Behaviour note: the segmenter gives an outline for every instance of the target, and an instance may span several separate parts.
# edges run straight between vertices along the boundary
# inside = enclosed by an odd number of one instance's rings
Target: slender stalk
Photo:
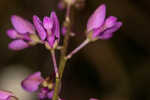
[[[51,50],[51,54],[54,66],[55,74],[58,79],[59,75],[57,64],[56,62],[55,51],[54,50]]]
[[[71,6],[69,5],[68,4],[66,12],[66,15],[65,19],[66,17],[65,21],[69,22],[68,21],[70,22],[70,12]]]
[[[71,7],[68,5],[66,13],[66,17],[65,21],[68,23],[67,27],[67,31],[65,36],[64,39],[63,47],[61,51],[61,54],[59,66],[59,77],[57,78],[56,76],[56,81],[54,90],[54,94],[52,100],[58,100],[59,99],[58,96],[59,98],[58,94],[60,86],[63,73],[66,63],[67,60],[65,58],[67,50],[69,38],[71,25],[70,24],[70,11]]]
[[[84,47],[91,41],[87,38],[85,41],[84,41],[76,48],[70,53],[66,56],[66,59],[69,59],[76,53]]]

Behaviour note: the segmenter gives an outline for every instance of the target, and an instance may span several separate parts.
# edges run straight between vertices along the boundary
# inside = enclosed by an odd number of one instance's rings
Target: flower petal
[[[118,17],[110,16],[106,19],[105,23],[105,27],[108,28],[110,28],[114,26],[116,24],[117,18]]]
[[[51,48],[53,48],[53,46],[55,42],[55,38],[54,34],[51,34],[48,38],[48,42]]]
[[[22,84],[21,84],[24,89],[29,92],[33,92],[37,90],[39,87],[39,85],[45,80],[41,77],[41,73],[40,72],[36,72],[33,74],[29,75],[26,79],[22,81]]]
[[[50,18],[46,16],[45,16],[43,20],[43,25],[46,30],[51,30],[53,26],[53,20]]]
[[[44,28],[43,27],[42,23],[38,16],[33,16],[33,22],[38,33],[41,39],[41,40],[45,40],[47,35],[47,34]]]
[[[24,40],[18,39],[19,40],[15,40],[10,43],[9,43],[8,47],[10,48],[8,49],[15,50],[18,51],[16,50],[21,50],[28,47],[29,46],[28,43],[27,44]]]
[[[15,97],[12,92],[0,90],[0,100],[8,100],[9,97]]]
[[[103,4],[99,6],[96,10],[90,17],[88,20],[87,27],[87,32],[88,32],[94,29],[101,27],[101,26],[104,22],[105,17],[106,13],[106,8],[105,4]]]
[[[47,98],[47,95],[49,91],[48,88],[41,88],[40,90],[40,94],[39,92],[38,96],[40,99],[44,99]]]
[[[18,32],[22,34],[31,33],[31,34],[35,33],[35,30],[33,25],[28,21],[19,16],[14,15],[11,17],[11,21],[14,27]]]
[[[9,38],[14,39],[16,39],[18,34],[18,32],[17,31],[13,29],[8,29],[10,30],[6,30],[8,31],[6,32]]]
[[[55,12],[51,12],[51,14],[50,19],[51,17],[54,22],[53,29],[54,36],[55,35],[58,39],[59,41],[60,37],[60,26],[59,22],[58,17],[57,17]]]
[[[122,25],[122,22],[117,22],[112,28],[108,29],[102,33],[99,37],[101,39],[110,39],[113,35],[113,33],[119,29]]]
[[[47,95],[49,99],[52,99],[54,93],[54,89],[53,91],[50,91]]]

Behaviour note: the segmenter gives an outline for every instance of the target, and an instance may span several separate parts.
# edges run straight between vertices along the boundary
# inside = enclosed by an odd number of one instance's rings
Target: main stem
[[[60,60],[59,67],[59,77],[57,78],[56,76],[56,81],[54,90],[54,94],[52,100],[58,100],[58,96],[59,98],[58,94],[60,87],[62,77],[66,63],[67,60],[65,58],[67,50],[70,33],[70,7],[68,4],[66,15],[66,19],[65,20],[69,25],[68,25],[66,34],[64,38],[63,49],[62,47]]]

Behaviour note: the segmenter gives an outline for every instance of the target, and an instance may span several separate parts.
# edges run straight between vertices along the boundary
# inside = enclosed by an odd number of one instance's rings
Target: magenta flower
[[[33,22],[38,33],[40,38],[41,38],[42,41],[48,42],[48,43],[50,47],[51,48],[55,48],[59,42],[60,36],[60,28],[58,19],[55,13],[56,12],[51,12],[51,13],[50,17],[46,16],[44,17],[43,22],[40,20],[38,16],[33,16]]]
[[[40,72],[36,72],[30,75],[25,79],[23,80],[21,86],[22,84],[23,89],[29,92],[34,92],[38,90],[39,89],[40,89],[40,93],[38,95],[40,99],[44,99],[47,98],[52,99],[53,94],[53,90],[54,86],[51,80],[47,79],[45,79],[42,77]]]
[[[45,80],[41,77],[41,73],[39,72],[37,72],[29,76],[24,80],[22,82],[22,86],[25,90],[29,92],[33,92],[37,90],[38,90],[39,85]]]
[[[13,93],[8,91],[0,90],[0,100],[13,100],[11,99],[16,100],[17,100],[17,99]]]
[[[12,38],[10,39],[15,39],[10,43],[9,43],[8,47],[13,50],[21,50],[30,46],[28,45],[31,43],[33,43],[33,41],[30,37],[30,35],[36,34],[35,33],[35,29],[33,25],[28,21],[18,16],[14,15],[11,17],[12,26],[13,24],[14,28],[15,29],[11,29],[7,30],[7,33],[8,37]]]
[[[106,12],[106,7],[103,3],[102,5],[100,5],[88,20],[87,26],[87,30],[88,36],[91,40],[104,39],[110,39],[115,31],[116,31],[122,26],[122,22],[118,22],[116,17],[112,16],[110,16],[106,19],[105,20]]]

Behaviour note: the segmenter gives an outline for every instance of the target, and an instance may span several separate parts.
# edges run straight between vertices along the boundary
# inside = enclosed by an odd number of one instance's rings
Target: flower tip
[[[101,4],[96,10],[100,12],[102,12],[100,11],[106,12],[106,4]]]
[[[20,16],[13,14],[15,15],[11,15],[11,20],[18,18],[20,18]]]
[[[16,18],[20,16],[15,15],[11,15],[11,20],[15,19]]]
[[[60,37],[60,26],[58,18],[54,10],[53,12],[52,10],[50,18],[52,19],[54,23],[53,22],[55,29],[54,33],[57,38],[59,39]]]
[[[46,16],[45,16],[43,20],[43,25],[45,29],[50,30],[51,30],[53,26],[53,22],[51,18]]]
[[[23,89],[29,92],[33,92],[37,90],[39,87],[39,86],[44,80],[41,76],[41,72],[36,72],[30,75],[25,79],[21,82],[21,85]]]
[[[12,41],[10,44],[9,42],[8,48],[12,50],[16,50],[17,51],[22,50],[28,47],[29,45],[23,40],[16,40]]]
[[[104,3],[100,5],[102,8],[106,9],[106,3],[105,5]]]
[[[110,28],[114,26],[115,25],[117,21],[117,17],[111,16],[110,16],[106,19],[105,23],[105,27],[108,28]]]
[[[47,35],[45,30],[43,26],[41,21],[38,16],[34,15],[33,18],[33,22],[36,29],[40,38],[42,39],[40,40],[45,40]]]
[[[8,29],[6,32],[7,36],[12,39],[16,39],[17,38],[17,34],[19,34],[13,29]]]
[[[37,18],[38,16],[37,15],[33,15],[33,19]]]
[[[40,19],[39,18],[37,15],[33,15],[33,22]]]
[[[33,25],[28,21],[21,17],[16,15],[12,15],[11,18],[11,22],[14,27],[17,31],[18,32],[22,34],[27,34],[28,33],[32,34],[35,33],[35,30]]]
[[[105,19],[106,13],[106,8],[105,4],[103,4],[99,6],[90,17],[88,20],[87,27],[87,32],[88,32],[94,29],[101,27],[101,25],[103,25]]]
[[[51,16],[56,16],[56,12],[55,11],[51,11]]]

